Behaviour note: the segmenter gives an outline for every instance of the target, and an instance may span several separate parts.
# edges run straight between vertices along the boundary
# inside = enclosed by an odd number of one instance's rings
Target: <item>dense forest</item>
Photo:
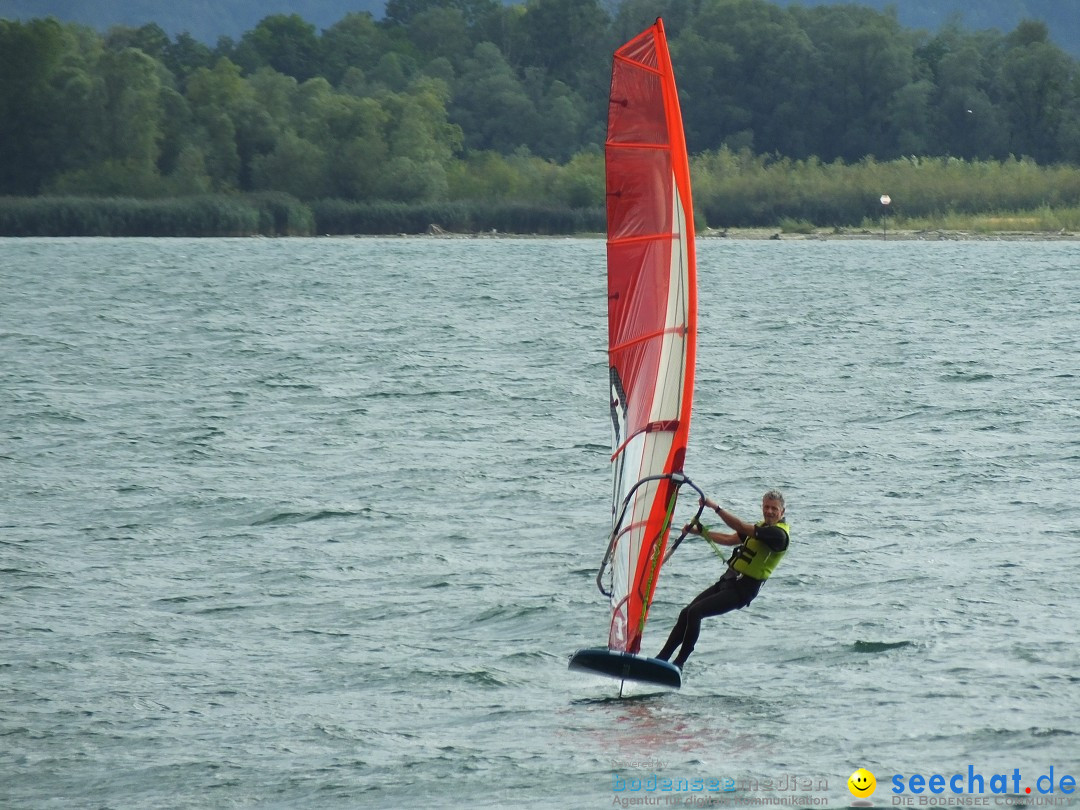
[[[901,23],[908,27],[936,31],[944,25],[958,22],[966,29],[974,31],[993,29],[1004,31],[1013,30],[1022,20],[1035,20],[1045,22],[1050,30],[1051,39],[1074,56],[1080,57],[1080,0],[954,0],[851,0],[861,5],[871,6],[881,11],[894,10]],[[781,4],[822,5],[833,4],[837,0],[775,0]]]
[[[6,0],[0,0],[0,18],[27,20],[52,16],[63,22],[77,22],[103,32],[117,25],[137,27],[154,22],[171,36],[186,33],[203,43],[213,44],[223,37],[238,38],[264,18],[271,15],[297,13],[320,28],[327,28],[351,12],[368,12],[378,19],[383,16],[385,0],[171,0],[167,4],[157,0]],[[1010,28],[1012,24],[998,27]]]
[[[386,0],[172,0],[168,3],[150,0],[0,0],[0,18],[25,20],[53,16],[62,21],[82,23],[102,32],[118,24],[135,27],[156,22],[171,36],[186,33],[205,43],[214,44],[222,37],[238,38],[268,15],[297,13],[320,28],[326,28],[352,12],[370,12],[377,20],[383,17]],[[1052,40],[1076,57],[1080,57],[1080,0],[884,0],[840,0],[881,10],[894,9],[899,21],[907,27],[935,31],[951,21],[956,21],[965,28],[974,31],[986,29],[1011,30],[1022,20],[1038,20],[1047,23]],[[774,0],[781,5],[797,4],[807,6],[836,4],[837,0]],[[523,4],[524,0],[502,0],[504,5]],[[605,6],[611,8],[618,4],[613,0],[605,0]]]
[[[699,166],[732,164],[725,154],[818,165],[923,158],[1002,162],[1026,157],[1039,165],[1080,164],[1080,69],[1076,61],[1050,41],[1045,24],[1026,20],[1009,33],[967,31],[952,23],[932,35],[904,28],[894,14],[855,6],[781,6],[758,0],[626,0],[612,9],[600,0],[537,0],[510,6],[491,0],[389,0],[384,19],[354,12],[321,31],[298,15],[271,15],[235,41],[223,38],[213,48],[183,34],[171,37],[155,24],[104,33],[50,19],[0,22],[0,195],[94,195],[151,198],[211,193],[283,192],[299,200],[417,203],[462,200],[524,200],[581,208],[603,203],[602,155],[610,52],[661,14],[665,18],[681,92],[689,148]]]

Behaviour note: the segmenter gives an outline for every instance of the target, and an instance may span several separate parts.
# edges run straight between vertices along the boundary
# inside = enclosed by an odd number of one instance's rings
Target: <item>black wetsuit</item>
[[[702,619],[723,614],[749,605],[759,592],[763,581],[739,573],[729,567],[718,581],[695,597],[680,613],[678,619],[663,648],[656,657],[666,661],[681,644],[680,653],[673,663],[681,669],[694,649],[699,635]],[[787,532],[777,526],[761,526],[756,529],[756,537],[775,551],[786,551],[789,540]]]

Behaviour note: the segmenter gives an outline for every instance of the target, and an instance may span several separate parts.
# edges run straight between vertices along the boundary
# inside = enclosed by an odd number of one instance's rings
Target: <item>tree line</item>
[[[668,30],[692,155],[740,154],[817,166],[928,157],[988,163],[1027,158],[1040,165],[1080,165],[1080,71],[1076,62],[1050,41],[1044,24],[1024,21],[1013,32],[969,32],[951,24],[932,36],[903,28],[893,14],[849,5],[783,8],[761,0],[627,0],[613,7],[601,0],[534,0],[510,7],[492,0],[389,0],[384,20],[354,12],[321,32],[297,15],[270,15],[236,41],[224,37],[212,48],[183,33],[171,39],[158,25],[112,29],[104,35],[50,18],[0,24],[0,196],[56,195],[155,198],[230,193],[283,193],[302,201],[334,199],[356,204],[513,200],[572,209],[603,205],[602,150],[611,51],[662,14]],[[698,171],[725,161],[698,159]],[[706,176],[701,187],[724,185]]]

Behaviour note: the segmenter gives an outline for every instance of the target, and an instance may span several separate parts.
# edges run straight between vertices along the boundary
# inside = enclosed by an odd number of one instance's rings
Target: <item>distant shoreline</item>
[[[826,240],[937,241],[1080,241],[1080,233],[1065,231],[1054,232],[1040,231],[980,231],[933,229],[921,230],[889,229],[885,232],[859,228],[820,228],[807,233],[787,233],[775,228],[748,228],[706,229],[696,235],[701,238],[721,238],[750,240],[807,241]]]
[[[498,201],[418,204],[360,203],[338,200],[301,201],[280,193],[238,195],[211,194],[172,198],[0,197],[0,235],[7,237],[198,237],[378,236],[427,235],[432,238],[456,238],[573,236],[604,239],[605,221],[603,208],[570,208]],[[702,227],[697,234],[703,239],[784,240],[862,240],[945,241],[972,240],[1021,241],[1074,241],[1080,239],[1080,208],[1044,209],[1030,211],[876,219],[862,218],[857,224],[818,226],[807,220],[775,219],[773,225],[752,227]],[[721,221],[738,221],[738,216],[717,217]],[[700,215],[695,221],[703,224],[708,218]]]
[[[1028,230],[985,231],[936,229],[901,229],[882,231],[855,227],[847,228],[820,228],[805,232],[785,232],[778,227],[732,228],[707,228],[696,233],[696,238],[704,240],[762,241],[1080,241],[1080,232],[1062,230],[1056,232]],[[557,239],[578,238],[605,239],[603,232],[548,234],[496,231],[453,231],[432,225],[426,232],[271,234],[250,233],[193,235],[189,234],[35,234],[17,235],[0,233],[0,238],[13,239],[123,239],[127,238],[176,239],[212,239],[216,238],[243,239],[337,238],[342,239],[424,238],[453,240],[470,239]]]
[[[696,233],[696,238],[714,240],[781,241],[1009,241],[1080,241],[1080,232],[1064,231],[988,231],[929,229],[905,229],[889,230],[883,235],[882,231],[854,227],[848,228],[822,228],[807,232],[784,232],[778,227],[758,227],[754,228],[708,228]],[[517,238],[528,239],[604,238],[604,233],[550,234],[534,234],[491,231],[477,232],[455,232],[437,228],[421,234],[400,233],[394,234],[349,234],[330,235],[348,238],[424,237],[448,239]]]
[[[807,233],[785,233],[777,228],[731,228],[727,229],[709,229],[697,233],[696,237],[703,240],[760,241],[1080,241],[1080,232],[1013,231],[983,232],[956,230],[894,230],[886,234],[860,229],[822,229]],[[267,235],[263,234],[201,235],[179,234],[133,235],[59,234],[21,236],[0,234],[0,238],[9,239],[294,239],[358,239],[423,238],[452,240],[475,239],[555,239],[588,238],[602,240],[606,234],[593,232],[557,234],[518,233],[493,231],[473,232],[455,232],[441,229],[437,232],[415,233],[376,233],[296,234]]]

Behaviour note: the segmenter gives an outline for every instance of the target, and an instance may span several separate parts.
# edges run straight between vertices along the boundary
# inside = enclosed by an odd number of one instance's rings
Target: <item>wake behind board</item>
[[[588,648],[579,650],[570,658],[569,669],[589,672],[623,680],[637,681],[677,689],[681,688],[681,673],[678,667],[666,661],[604,648]]]

